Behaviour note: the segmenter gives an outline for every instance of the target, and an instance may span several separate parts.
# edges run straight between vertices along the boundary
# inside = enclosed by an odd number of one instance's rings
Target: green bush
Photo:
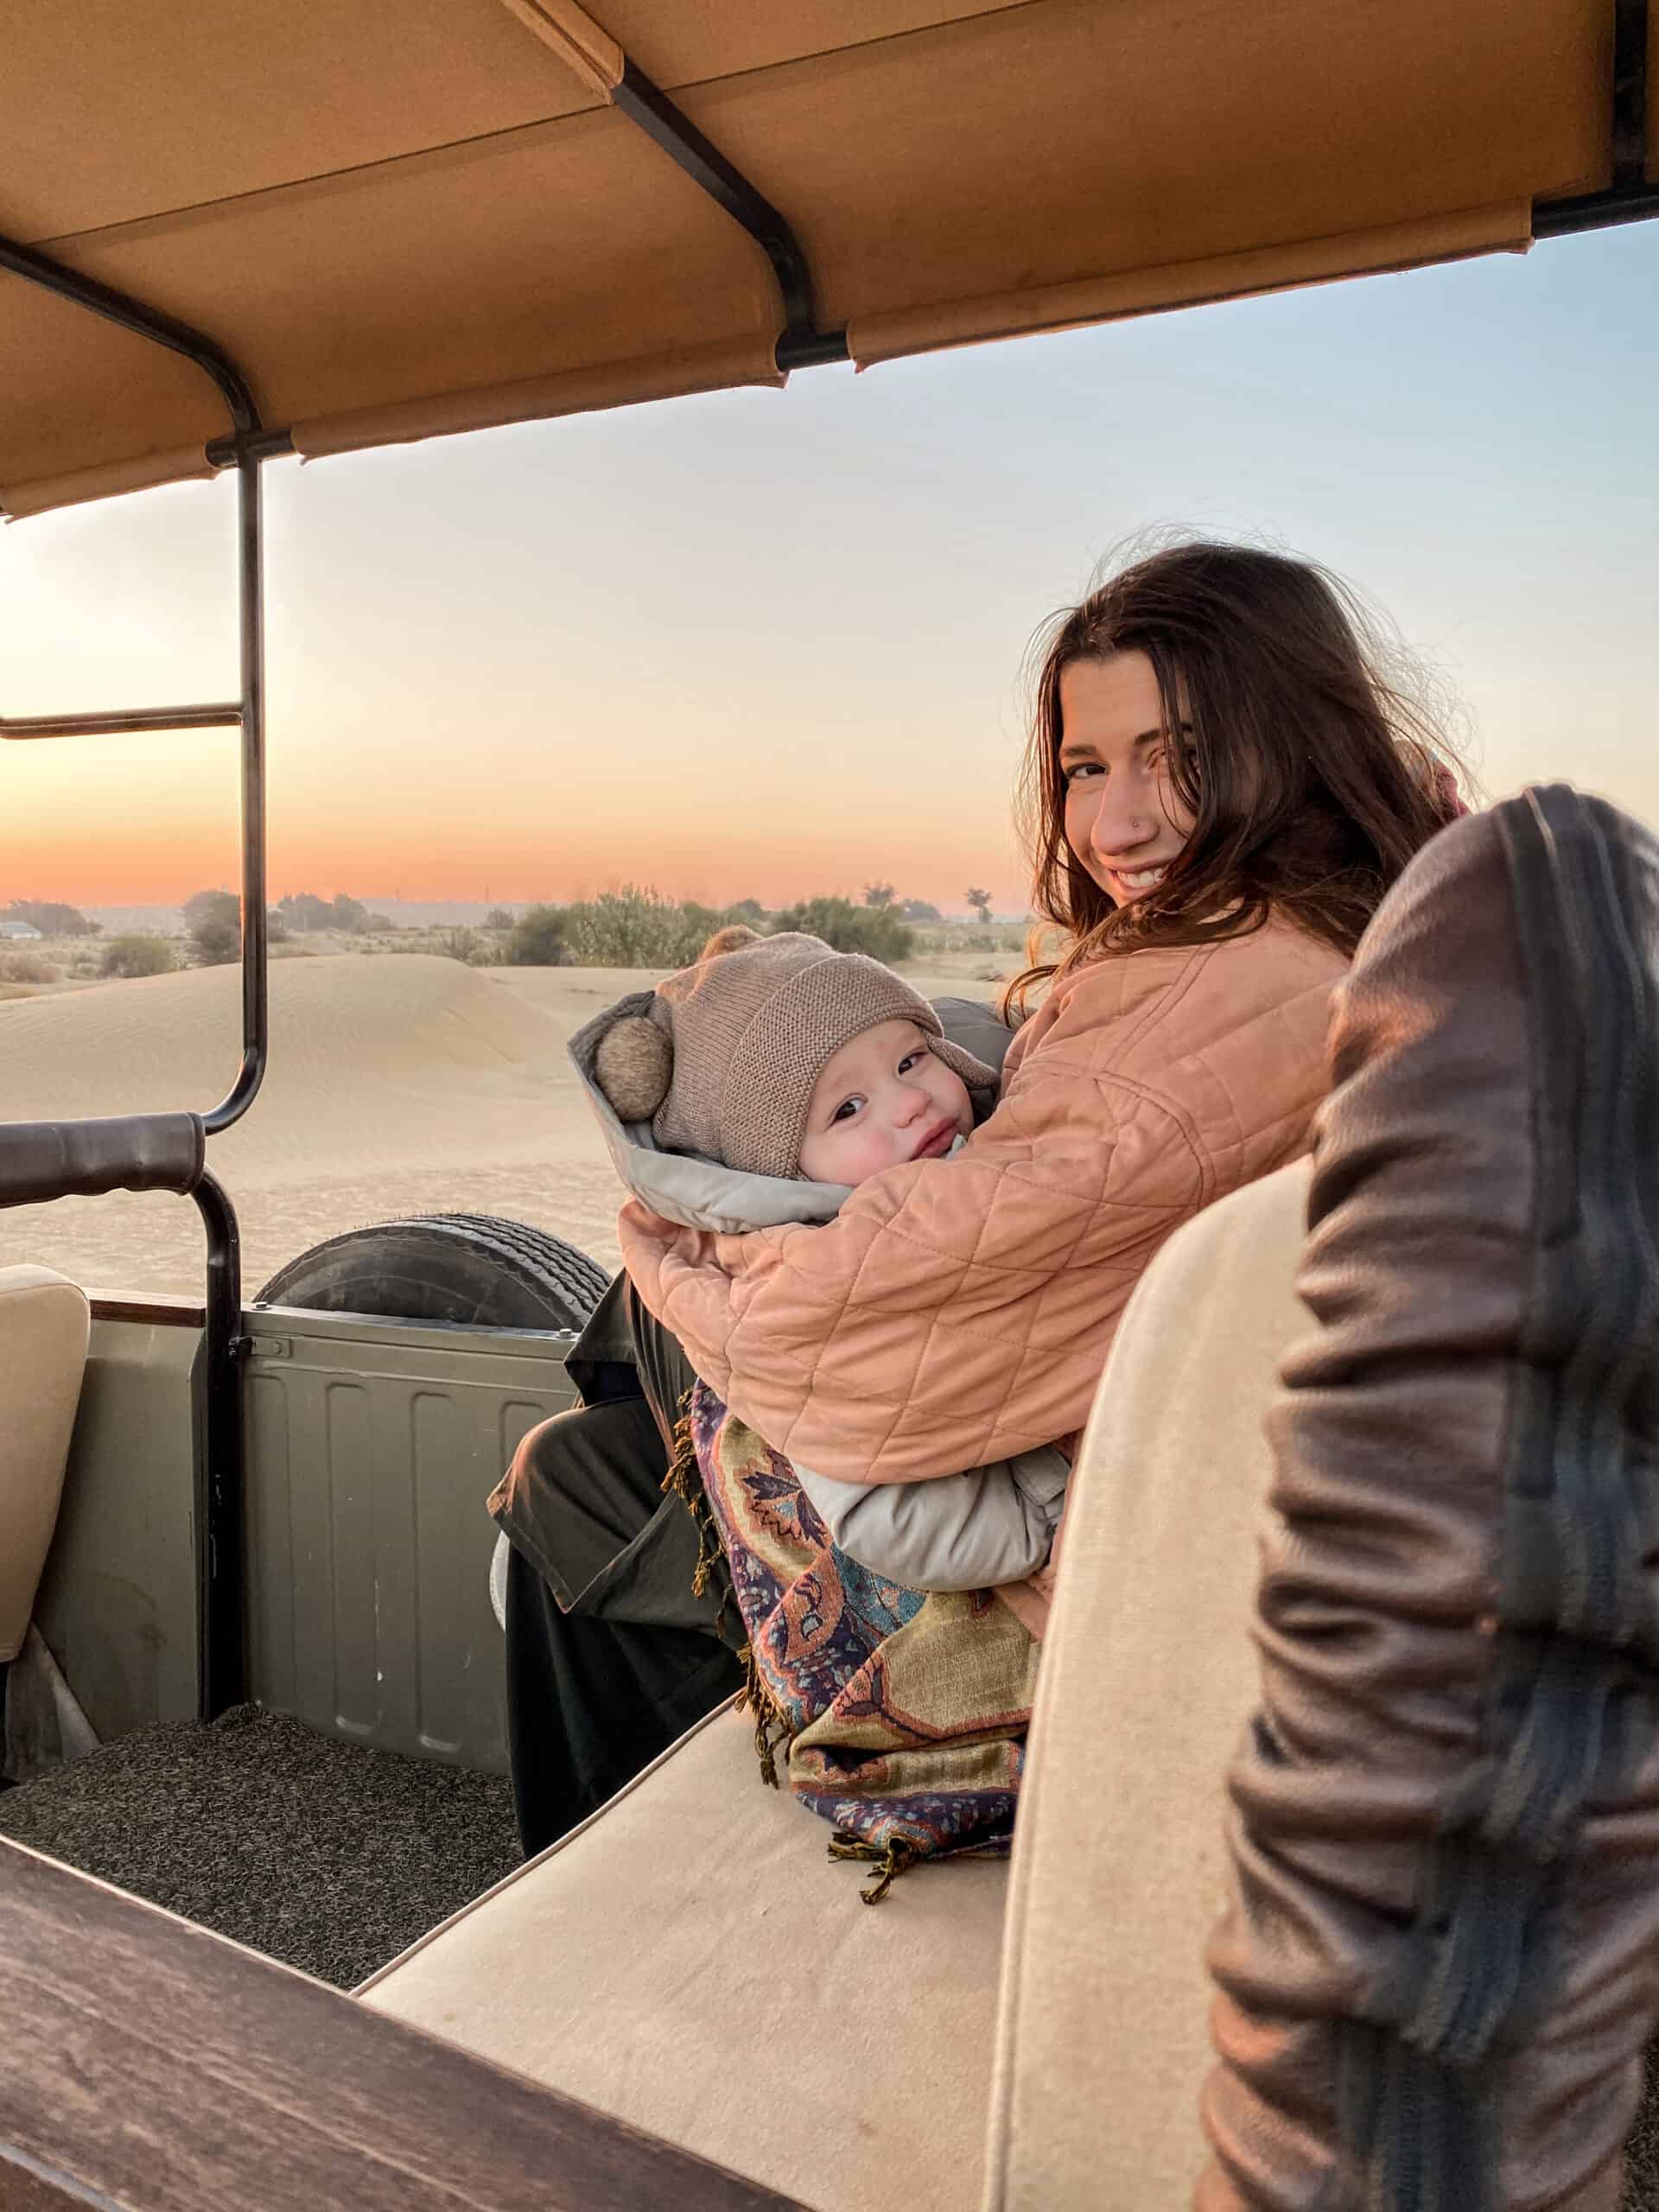
[[[285,894],[278,903],[278,910],[284,915],[286,926],[302,932],[329,928],[335,923],[331,903],[309,892]]]
[[[718,912],[693,903],[671,901],[649,887],[628,886],[564,909],[569,959],[575,964],[669,969],[683,967],[695,960],[705,939],[724,918]]]
[[[241,951],[240,901],[237,894],[221,889],[200,891],[185,902],[182,912],[196,963],[202,965],[228,964],[238,960]]]
[[[690,964],[715,930],[737,920],[753,925],[767,918],[753,899],[718,909],[668,899],[652,887],[627,884],[620,890],[563,906],[542,906],[531,908],[512,927],[500,955],[509,963],[524,965],[569,964],[670,970]],[[894,906],[860,906],[845,898],[823,897],[800,903],[774,918],[777,931],[799,931],[820,937],[837,950],[862,952],[892,963],[914,957],[915,937]],[[976,938],[973,949],[984,950],[985,940]]]
[[[502,953],[507,964],[555,966],[565,963],[569,959],[567,917],[564,909],[551,906],[535,906],[512,925]]]
[[[471,966],[486,966],[498,963],[503,957],[502,950],[485,934],[470,927],[459,926],[444,929],[437,932],[436,949],[442,955]]]
[[[103,950],[100,971],[106,977],[137,977],[171,972],[177,965],[174,947],[168,940],[153,935],[135,933],[119,936],[110,941]]]
[[[914,949],[914,934],[891,906],[860,906],[842,897],[822,897],[798,904],[777,915],[776,927],[779,931],[798,931],[818,937],[838,950],[864,953],[890,964],[911,958]]]

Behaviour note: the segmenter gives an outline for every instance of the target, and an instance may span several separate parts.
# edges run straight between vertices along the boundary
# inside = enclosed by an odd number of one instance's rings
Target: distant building
[[[0,918],[0,939],[18,940],[39,940],[43,934],[39,929],[26,922]]]

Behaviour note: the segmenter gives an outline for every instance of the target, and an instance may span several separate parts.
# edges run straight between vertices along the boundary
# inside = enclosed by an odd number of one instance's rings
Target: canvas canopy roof
[[[210,334],[245,373],[262,422],[307,455],[715,387],[781,384],[784,361],[849,354],[861,365],[931,349],[1529,243],[1535,206],[1604,192],[1620,173],[1615,49],[1640,53],[1641,0],[602,0],[593,16],[563,0],[8,0],[5,34],[8,125],[0,152],[0,235]],[[194,364],[24,280],[0,272],[0,505],[13,514],[212,471],[203,449],[232,429],[224,397]],[[640,124],[653,86],[789,224],[812,291],[791,314],[768,252]],[[1659,36],[1651,36],[1624,111],[1659,113]],[[1634,181],[1656,181],[1651,132]]]

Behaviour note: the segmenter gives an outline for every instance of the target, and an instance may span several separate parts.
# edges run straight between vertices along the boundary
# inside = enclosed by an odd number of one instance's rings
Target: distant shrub
[[[41,900],[13,899],[4,910],[3,918],[27,923],[48,938],[86,937],[99,934],[102,926],[73,906],[61,902]]]
[[[459,926],[442,930],[436,933],[435,949],[441,955],[472,966],[485,966],[497,963],[502,957],[499,948],[480,931],[469,927]]]
[[[505,933],[509,931],[515,926],[515,918],[510,909],[499,906],[489,908],[482,925],[486,931]]]
[[[671,901],[651,887],[629,884],[592,900],[579,902],[565,909],[569,957],[579,965],[674,969],[690,964],[722,917],[714,910],[693,903]]]
[[[60,971],[55,965],[38,955],[24,952],[0,953],[0,982],[21,984],[44,984],[58,981]]]
[[[106,977],[137,977],[171,972],[177,965],[174,947],[168,940],[153,935],[135,933],[118,936],[104,947],[99,971]]]
[[[822,897],[798,904],[777,915],[778,931],[798,931],[818,937],[839,951],[861,952],[891,964],[911,958],[914,950],[914,934],[891,906],[858,906],[844,897]]]
[[[285,894],[277,904],[289,928],[302,932],[334,926],[334,918],[332,904],[310,892]]]
[[[236,894],[221,889],[200,891],[185,902],[182,913],[195,961],[200,965],[227,964],[238,959],[241,949],[240,901]]]
[[[502,955],[508,964],[549,966],[563,965],[569,958],[569,935],[567,917],[563,908],[545,905],[533,906],[512,925]]]
[[[648,886],[626,885],[619,890],[565,906],[533,906],[512,925],[501,957],[509,963],[525,965],[572,964],[666,970],[687,966],[696,959],[711,936],[726,926],[773,919],[774,928],[816,934],[838,950],[861,951],[887,962],[904,961],[914,955],[914,934],[892,904],[861,907],[842,897],[807,900],[772,918],[751,899],[716,910],[693,901],[673,901]],[[975,950],[985,950],[984,939],[976,939]]]

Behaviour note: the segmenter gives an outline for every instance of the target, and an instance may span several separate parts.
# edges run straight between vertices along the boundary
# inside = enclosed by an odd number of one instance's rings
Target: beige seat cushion
[[[996,2212],[1168,2212],[1187,2207],[1205,2158],[1198,2095],[1210,2061],[1204,1951],[1225,1897],[1224,1770],[1255,1695],[1257,1669],[1249,1635],[1269,1456],[1261,1423],[1285,1344],[1313,1325],[1292,1287],[1305,1224],[1307,1168],[1300,1163],[1230,1197],[1181,1230],[1147,1272],[1117,1334],[1072,1480],[1058,1595],[1044,1654],[1013,1864],[986,2203]]]
[[[750,1721],[725,1709],[698,1726],[600,1813],[363,1984],[362,2000],[828,2212],[963,2212],[979,2196],[1007,1870],[1002,1861],[957,1861],[912,1871],[874,1908],[859,1901],[868,1867],[828,1861],[826,1825],[759,1781]]]
[[[0,1268],[0,1662],[14,1659],[22,1643],[56,1519],[88,1346],[90,1325],[88,1300],[79,1287],[50,1269],[30,1265]]]

